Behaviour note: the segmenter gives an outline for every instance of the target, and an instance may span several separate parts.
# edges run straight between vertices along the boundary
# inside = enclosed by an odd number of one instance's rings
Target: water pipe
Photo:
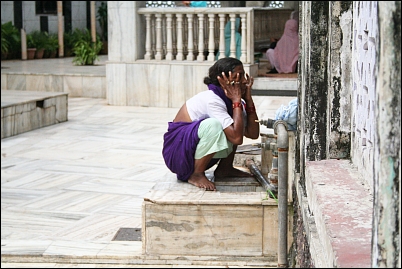
[[[273,151],[272,167],[271,172],[269,175],[269,179],[277,173],[278,191],[278,224],[279,228],[278,241],[278,267],[288,267],[287,257],[288,245],[287,247],[288,238],[287,234],[288,226],[287,228],[288,220],[288,154],[289,140],[287,127],[288,125],[286,121],[269,119],[267,120],[259,120],[260,124],[265,125],[269,128],[273,128],[276,136],[276,143],[272,143],[269,147]],[[275,155],[277,155],[277,167],[275,167],[276,165]],[[267,143],[264,143],[265,149],[267,149]],[[263,154],[264,147],[261,154]],[[277,168],[276,172],[275,168]]]
[[[272,185],[263,175],[256,165],[252,159],[247,159],[246,161],[246,165],[252,174],[254,174],[261,185],[267,192],[268,190],[276,196],[277,196],[278,192],[278,190],[277,186]],[[269,194],[270,197],[273,198],[272,195]]]
[[[276,120],[273,126],[274,128],[274,133],[277,134],[278,165],[278,215],[279,219],[278,250],[278,267],[288,267],[287,258],[287,251],[288,249],[287,244],[288,238],[287,234],[288,226],[287,228],[288,220],[288,156],[289,140],[287,128],[287,122],[280,120]]]

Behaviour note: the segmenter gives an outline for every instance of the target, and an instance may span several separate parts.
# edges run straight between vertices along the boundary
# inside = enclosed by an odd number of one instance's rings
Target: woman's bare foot
[[[231,167],[232,168],[224,169],[219,169],[217,168],[214,173],[214,176],[217,178],[230,177],[253,177],[253,174]]]
[[[190,183],[200,188],[202,188],[206,190],[216,191],[216,188],[214,183],[209,181],[205,175],[204,173],[195,173],[191,175],[188,181]]]

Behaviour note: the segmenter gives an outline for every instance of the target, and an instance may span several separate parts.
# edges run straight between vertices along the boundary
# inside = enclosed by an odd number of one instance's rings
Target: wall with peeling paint
[[[299,102],[297,140],[296,169],[300,186],[305,186],[309,179],[306,175],[306,162],[334,159],[349,159],[373,197],[372,253],[371,261],[373,267],[400,267],[400,180],[401,176],[400,157],[401,57],[400,52],[401,26],[400,1],[343,1],[321,2],[301,1],[300,6],[300,45],[298,98]],[[301,209],[304,205],[295,204],[296,219],[293,223],[299,223],[295,227],[296,248],[299,252],[300,266],[314,266],[314,257],[305,253],[309,243],[304,232],[308,230],[309,220],[303,219]]]

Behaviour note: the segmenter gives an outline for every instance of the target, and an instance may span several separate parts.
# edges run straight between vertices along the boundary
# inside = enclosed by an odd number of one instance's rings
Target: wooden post
[[[64,57],[64,24],[63,26],[64,19],[62,13],[63,6],[62,1],[57,1],[57,7],[58,25],[58,39],[59,47],[58,52],[59,50],[58,57],[60,58]]]
[[[95,1],[90,1],[90,5],[91,27],[91,32],[92,42],[96,43],[96,20],[95,5]]]
[[[26,33],[24,29],[21,29],[21,59],[23,60],[27,60],[27,46]]]

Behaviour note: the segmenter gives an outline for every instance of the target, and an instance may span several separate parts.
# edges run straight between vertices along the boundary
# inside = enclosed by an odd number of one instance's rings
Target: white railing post
[[[183,15],[181,14],[177,14],[177,53],[176,60],[181,61],[184,59],[183,50],[183,30],[182,32],[183,26]]]
[[[220,28],[220,33],[219,38],[220,36],[219,47],[219,59],[224,58],[225,56],[225,32],[224,34],[225,26],[225,20],[226,14],[219,14]]]
[[[168,13],[170,14],[166,14],[167,32],[167,47],[166,60],[173,60],[173,53],[172,55],[173,49],[172,32],[172,14]]]
[[[199,38],[198,43],[198,53],[197,60],[200,61],[204,61],[204,23],[204,14],[198,14],[198,18],[199,24],[198,22],[199,27],[199,31],[198,38]]]
[[[145,14],[146,22],[146,46],[145,44],[146,50],[146,54],[144,55],[144,59],[146,60],[150,60],[152,57],[152,53],[151,48],[152,50],[151,37],[151,14]]]
[[[162,60],[162,37],[161,20],[162,14],[156,14],[156,51],[155,60]]]
[[[242,37],[241,42],[241,54],[240,61],[245,62],[246,62],[247,57],[246,42],[246,32],[247,28],[246,21],[246,14],[242,14],[240,15],[241,19],[241,26],[242,31],[241,36]]]
[[[231,36],[230,49],[230,53],[229,57],[236,58],[236,37],[235,30],[236,14],[230,14],[231,28]]]
[[[214,36],[214,26],[215,14],[208,14],[209,20],[209,43],[208,50],[209,52],[208,57],[208,61],[213,61],[215,60],[214,51],[215,47]]]
[[[187,14],[188,24],[188,49],[187,60],[189,61],[193,61],[194,59],[194,52],[193,54],[194,48],[194,44],[193,27],[193,14]]]
[[[219,51],[219,59],[226,57],[225,52],[229,52],[229,57],[238,57],[238,49],[235,48],[241,43],[240,60],[246,64],[252,64],[254,56],[253,49],[254,39],[253,8],[234,8],[207,9],[203,10],[191,8],[140,8],[138,13],[144,15],[144,31],[146,31],[145,41],[144,56],[144,60],[163,60],[170,61],[174,60],[181,61],[194,61],[201,62],[205,61],[212,62],[216,60],[215,52]],[[239,17],[241,21],[241,40],[236,42],[236,19]],[[225,23],[229,20],[231,25],[230,30],[230,43],[225,40]]]

